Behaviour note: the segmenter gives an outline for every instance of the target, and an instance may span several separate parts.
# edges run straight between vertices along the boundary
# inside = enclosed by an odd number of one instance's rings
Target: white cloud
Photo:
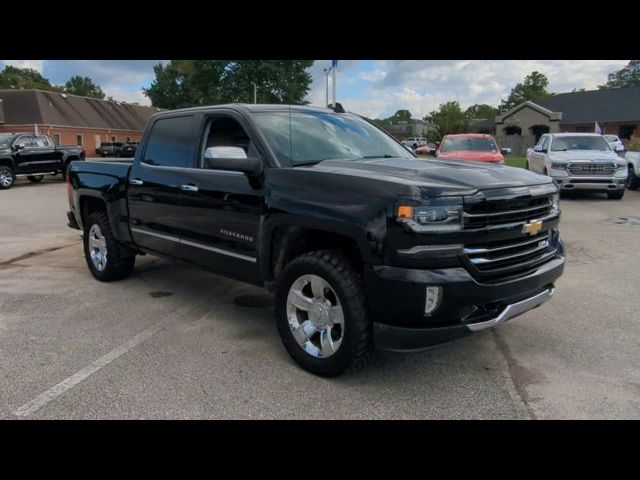
[[[386,75],[387,72],[380,70],[373,70],[375,71],[364,72],[364,71],[359,73],[358,76],[360,79],[371,82],[382,80]]]
[[[122,101],[129,103],[138,103],[141,105],[151,105],[151,102],[149,98],[145,96],[142,90],[132,92],[125,90],[118,86],[111,86],[103,88],[103,90],[108,98],[110,96],[117,100]]]
[[[5,65],[9,65],[18,68],[29,68],[37,71],[40,73],[42,73],[44,65],[44,60],[1,60]]]

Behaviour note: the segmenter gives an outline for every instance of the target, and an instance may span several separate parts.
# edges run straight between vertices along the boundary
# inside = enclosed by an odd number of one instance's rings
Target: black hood
[[[531,186],[552,183],[552,179],[523,169],[488,163],[470,161],[442,160],[437,159],[431,160],[396,158],[361,160],[354,161],[326,160],[308,168],[321,171],[380,180],[426,188],[436,195],[470,195],[480,190],[513,187]]]

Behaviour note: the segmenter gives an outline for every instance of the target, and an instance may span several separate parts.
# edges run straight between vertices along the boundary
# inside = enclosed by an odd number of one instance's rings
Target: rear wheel
[[[33,183],[40,183],[43,181],[44,177],[44,175],[32,175],[27,177],[30,182]]]
[[[283,343],[290,356],[303,368],[320,376],[336,376],[352,366],[362,364],[371,350],[371,325],[367,316],[364,300],[364,291],[359,275],[342,254],[331,250],[322,250],[301,255],[286,266],[276,289],[276,323]]]
[[[628,167],[628,188],[631,190],[637,190],[640,186],[640,178],[636,175],[634,170],[633,165],[630,164]]]
[[[8,166],[2,165],[0,168],[0,189],[10,189],[14,185],[16,177],[14,172],[12,168]]]
[[[607,195],[609,199],[612,199],[619,200],[623,198],[625,191],[626,190],[622,189],[620,190],[607,192]]]
[[[125,278],[132,272],[135,262],[135,254],[117,242],[112,232],[106,212],[101,211],[88,214],[85,226],[83,241],[86,262],[93,276],[98,280],[106,282]]]

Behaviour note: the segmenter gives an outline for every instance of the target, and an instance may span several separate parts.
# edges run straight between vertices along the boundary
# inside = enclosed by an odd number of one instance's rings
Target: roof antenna
[[[334,112],[339,113],[347,113],[341,104],[342,103],[336,102],[334,106],[333,104],[333,108]]]

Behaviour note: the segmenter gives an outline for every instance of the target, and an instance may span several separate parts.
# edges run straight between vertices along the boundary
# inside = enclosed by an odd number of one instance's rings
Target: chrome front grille
[[[555,255],[557,248],[557,231],[546,231],[532,237],[520,237],[508,240],[466,246],[463,251],[468,261],[477,272],[484,276],[501,277],[528,271],[551,259]]]
[[[465,205],[463,214],[464,220],[464,226],[465,230],[482,228],[490,226],[523,222],[543,217],[549,214],[552,209],[552,203],[551,196],[526,197],[499,201],[487,201],[469,205]]]
[[[567,169],[570,175],[577,175],[600,176],[609,176],[613,175],[616,169],[616,166],[610,163],[579,163],[577,164],[570,164]]]

